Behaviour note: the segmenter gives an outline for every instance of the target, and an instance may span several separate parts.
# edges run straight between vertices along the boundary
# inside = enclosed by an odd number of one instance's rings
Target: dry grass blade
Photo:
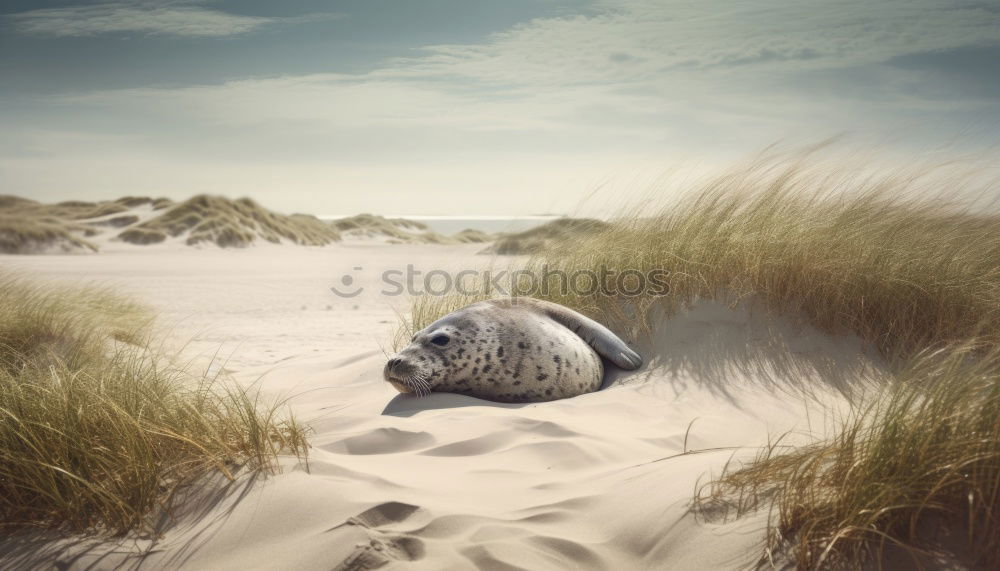
[[[1000,558],[1000,350],[980,356],[981,347],[971,344],[946,351],[930,352],[920,356],[898,374],[897,381],[866,410],[844,423],[837,437],[781,456],[766,452],[741,469],[728,474],[703,489],[702,501],[747,498],[741,509],[754,509],[762,500],[773,501],[778,508],[769,548],[775,550],[790,545],[800,568],[815,568],[869,558],[880,561],[887,545],[910,552],[920,560],[936,549],[959,554],[977,565],[996,566]]]
[[[1000,565],[1000,336],[1000,216],[979,214],[969,205],[919,193],[922,173],[894,173],[888,176],[863,175],[848,169],[825,171],[805,159],[788,161],[763,160],[710,182],[661,212],[636,212],[613,221],[599,235],[552,243],[528,260],[525,267],[537,276],[556,269],[570,275],[578,271],[667,270],[670,292],[665,295],[562,291],[558,283],[520,293],[559,302],[601,321],[629,340],[645,342],[661,320],[685,305],[706,299],[752,304],[776,312],[801,316],[814,326],[831,333],[854,333],[877,349],[895,369],[895,379],[878,398],[860,404],[832,439],[791,451],[771,446],[747,465],[727,467],[722,477],[703,490],[703,501],[728,501],[738,514],[766,506],[774,515],[763,562],[778,552],[789,552],[802,569],[843,563],[851,568],[867,557],[879,558],[891,545],[924,559],[929,548],[949,544],[948,550],[981,564]],[[419,297],[401,331],[414,331],[460,306],[492,295],[485,291],[476,296]],[[963,529],[962,541],[936,534],[950,528]],[[947,192],[953,195],[961,180],[950,180]]]
[[[94,289],[63,289],[29,283],[8,276],[0,279],[0,473],[0,519],[5,527],[44,526],[76,531],[122,532],[144,526],[152,509],[168,504],[174,489],[214,469],[231,477],[237,467],[271,470],[278,453],[305,454],[304,427],[277,414],[277,404],[261,403],[257,394],[235,384],[192,374],[152,351],[147,329],[149,318],[138,305],[105,291]]]

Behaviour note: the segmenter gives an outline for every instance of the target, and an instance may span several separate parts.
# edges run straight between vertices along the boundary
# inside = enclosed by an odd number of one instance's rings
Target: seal
[[[604,372],[602,357],[622,369],[633,370],[642,365],[642,358],[611,331],[599,323],[561,305],[531,298],[513,298],[478,302],[446,315],[415,334],[410,344],[387,362],[383,372],[384,379],[401,392],[424,396],[433,391],[463,394],[493,401],[510,403],[543,402],[580,395],[600,389]]]

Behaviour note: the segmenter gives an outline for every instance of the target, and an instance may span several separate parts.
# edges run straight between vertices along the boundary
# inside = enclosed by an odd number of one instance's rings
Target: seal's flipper
[[[642,357],[626,345],[624,341],[603,325],[577,312],[563,306],[547,301],[521,297],[510,300],[512,305],[522,304],[536,309],[571,330],[586,342],[601,356],[609,360],[619,367],[626,370],[636,370],[644,363]]]

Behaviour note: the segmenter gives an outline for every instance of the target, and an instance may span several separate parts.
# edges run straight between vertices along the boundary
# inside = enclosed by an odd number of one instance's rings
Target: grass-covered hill
[[[190,246],[209,245],[228,248],[243,247],[259,242],[320,246],[339,241],[343,237],[381,241],[392,244],[454,244],[491,242],[495,236],[471,229],[448,236],[432,231],[422,222],[364,214],[327,222],[306,214],[286,215],[269,210],[249,198],[231,199],[219,196],[198,195],[177,204],[165,198],[125,197],[114,201],[92,202],[74,201],[46,204],[15,196],[0,196],[0,253],[17,254],[62,253],[86,253],[99,251],[101,242],[112,240],[137,245],[146,245],[177,241]]]
[[[20,216],[0,213],[0,253],[15,254],[91,252],[97,251],[97,246],[85,239],[88,237],[97,234],[97,230],[51,217],[25,218]]]
[[[340,236],[336,229],[313,216],[301,214],[284,215],[268,210],[249,198],[231,199],[215,196],[199,195],[171,207],[160,215],[130,227],[117,234],[120,240],[135,244],[150,244],[162,242],[170,238],[182,238],[187,245],[209,243],[224,247],[243,247],[260,240],[275,243],[291,243],[299,245],[325,245],[339,240]]]
[[[532,254],[518,269],[598,272],[602,268],[668,271],[669,291],[632,296],[551,292],[528,293],[575,308],[640,343],[648,343],[664,319],[701,299],[746,304],[761,310],[793,315],[826,332],[853,334],[868,342],[890,364],[885,383],[855,403],[851,414],[838,416],[830,433],[799,449],[770,445],[749,461],[735,461],[704,481],[692,505],[735,517],[762,511],[768,515],[769,535],[760,557],[763,568],[782,561],[797,569],[880,569],[890,556],[903,561],[903,568],[919,568],[937,561],[960,561],[960,569],[1000,569],[1000,215],[953,199],[962,179],[949,180],[942,194],[927,194],[926,179],[911,172],[876,176],[841,165],[839,171],[799,160],[761,161],[713,181],[660,210],[619,217],[595,234],[575,238],[568,249],[553,243],[516,251]],[[411,316],[400,328],[401,339],[457,308],[491,295],[416,298]],[[981,192],[988,198],[1000,191],[996,184]]]
[[[401,244],[445,244],[468,243],[484,243],[492,240],[493,236],[477,230],[467,229],[451,236],[447,236],[433,231],[425,224],[417,221],[400,218],[388,218],[367,213],[345,218],[338,219],[331,222],[333,226],[346,237],[376,239],[383,240],[388,243]]]
[[[555,249],[561,245],[570,244],[574,241],[593,236],[610,228],[610,224],[601,220],[585,218],[561,218],[521,232],[507,234],[499,237],[490,247],[482,252],[486,254],[511,255],[524,255],[537,254]]]
[[[104,227],[120,227],[137,222],[138,218],[128,213],[134,208],[146,205],[154,210],[165,208],[171,204],[167,198],[155,199],[143,197],[124,197],[115,201],[90,202],[80,201],[69,201],[52,204],[45,204],[21,197],[2,195],[0,199],[0,253],[12,254],[94,252],[99,248],[88,239],[101,234]]]
[[[126,197],[114,201],[94,202],[71,201],[54,204],[44,204],[28,199],[11,196],[0,196],[0,253],[65,253],[98,251],[100,239],[112,239],[139,245],[155,244],[176,238],[188,245],[212,244],[222,247],[243,247],[260,240],[275,243],[289,243],[301,245],[325,245],[340,239],[339,233],[331,226],[310,215],[299,214],[285,215],[270,211],[248,198],[233,200],[222,197],[200,195],[176,204],[166,198]]]

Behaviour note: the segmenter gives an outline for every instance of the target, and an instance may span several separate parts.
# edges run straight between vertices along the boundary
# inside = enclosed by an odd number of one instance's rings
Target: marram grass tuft
[[[721,503],[739,513],[766,508],[772,514],[764,564],[783,557],[803,569],[835,567],[856,568],[865,562],[879,564],[891,552],[926,564],[941,552],[973,565],[1000,566],[1000,215],[979,212],[970,204],[949,199],[963,189],[959,178],[937,192],[926,192],[926,172],[897,172],[882,176],[847,168],[823,170],[804,158],[780,161],[761,160],[713,180],[657,211],[646,207],[622,214],[600,233],[551,243],[522,263],[537,276],[547,271],[668,270],[669,294],[607,295],[558,290],[512,291],[561,303],[599,320],[629,340],[648,343],[659,321],[686,305],[705,299],[753,304],[774,312],[798,315],[825,332],[856,334],[882,354],[891,368],[886,387],[860,403],[832,437],[794,451],[769,445],[750,463],[730,465],[722,476],[701,489],[699,503]],[[460,306],[498,295],[485,289],[474,294],[416,298],[411,317],[400,324],[400,339]]]
[[[262,402],[256,393],[225,380],[186,371],[155,351],[148,333],[149,316],[136,304],[104,290],[59,288],[5,276],[0,279],[0,523],[8,529],[37,526],[80,532],[119,533],[147,526],[151,515],[159,508],[167,508],[175,490],[209,471],[219,471],[230,477],[239,468],[271,470],[279,453],[306,454],[305,429],[291,418],[280,416],[277,405]]]

